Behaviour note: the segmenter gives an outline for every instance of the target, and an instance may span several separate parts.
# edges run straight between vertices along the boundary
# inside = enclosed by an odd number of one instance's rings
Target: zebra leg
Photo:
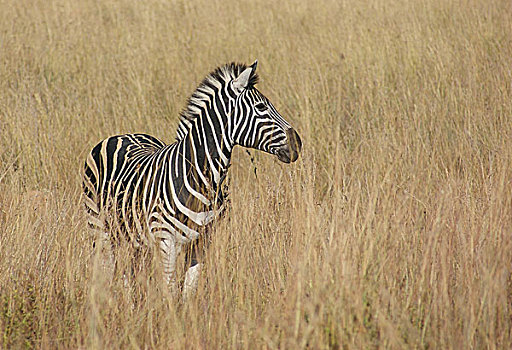
[[[185,301],[194,295],[197,289],[198,281],[200,274],[201,268],[201,264],[199,263],[197,258],[199,246],[199,242],[197,241],[191,243],[187,250],[187,254],[185,259],[187,264],[189,266],[185,275],[185,278],[183,286],[183,300]]]
[[[183,288],[183,300],[186,301],[196,293],[201,268],[201,264],[196,262],[194,265],[189,267],[186,273]]]
[[[99,250],[101,261],[101,265],[102,269],[105,273],[109,282],[113,280],[114,273],[116,265],[115,259],[109,234],[103,231],[99,235],[98,241],[100,245]]]
[[[175,294],[177,289],[176,286],[175,269],[176,271],[176,261],[178,253],[179,253],[180,247],[171,236],[167,238],[160,238],[160,251],[161,255],[162,271],[165,283],[170,287],[172,294]]]
[[[112,282],[116,265],[109,233],[102,216],[92,211],[88,211],[88,224],[93,240],[93,249],[99,256],[99,263],[101,271],[105,273],[108,282]]]

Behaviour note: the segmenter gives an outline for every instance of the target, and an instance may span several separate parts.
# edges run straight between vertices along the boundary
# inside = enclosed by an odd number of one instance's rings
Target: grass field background
[[[512,5],[511,1],[385,0],[359,1],[249,1],[21,0],[0,2],[0,348],[304,349],[512,349]],[[108,284],[98,270],[81,203],[81,170],[87,152],[102,138],[118,133],[145,132],[171,143],[182,107],[201,79],[216,66],[233,61],[252,63],[257,57],[261,81],[258,87],[299,132],[304,143],[299,162],[287,165],[266,154],[236,150],[230,172],[231,210],[213,234],[195,298],[180,306],[155,277],[154,261],[138,275],[135,288],[125,288],[119,278]]]

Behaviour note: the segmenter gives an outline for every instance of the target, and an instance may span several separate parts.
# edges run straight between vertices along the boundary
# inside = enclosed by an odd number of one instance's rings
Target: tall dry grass
[[[0,348],[113,348],[376,349],[512,349],[512,6],[509,1],[379,0],[364,2],[332,1],[198,1],[130,0],[110,1],[21,0],[0,2]],[[230,174],[231,210],[213,234],[196,296],[184,305],[176,304],[155,277],[153,263],[138,275],[135,288],[125,288],[119,278],[108,284],[97,269],[80,202],[80,173],[86,152],[101,139],[116,133],[147,132],[169,142],[173,140],[179,112],[198,82],[214,67],[233,60],[249,63],[259,58],[260,88],[296,128],[305,142],[301,159],[289,167],[267,155],[253,152],[254,164],[243,150],[235,153]]]

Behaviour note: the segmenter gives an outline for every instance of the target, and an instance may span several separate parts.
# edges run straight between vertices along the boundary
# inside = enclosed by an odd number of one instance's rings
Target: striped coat
[[[206,77],[189,99],[187,107],[182,113],[175,142],[167,145],[154,137],[144,134],[130,134],[114,136],[103,140],[94,147],[86,159],[83,186],[89,223],[102,243],[106,264],[113,268],[115,261],[111,248],[120,237],[126,238],[136,247],[149,244],[158,244],[160,249],[164,276],[169,283],[173,283],[176,257],[182,248],[189,246],[204,234],[205,229],[222,211],[225,198],[222,188],[230,163],[233,147],[237,145],[258,149],[274,155],[283,162],[289,163],[297,160],[301,147],[301,140],[297,133],[277,111],[270,101],[254,87],[257,81],[256,62],[250,66],[232,63],[218,68]],[[184,294],[194,289],[200,267],[194,254],[189,257],[189,269],[185,278]]]

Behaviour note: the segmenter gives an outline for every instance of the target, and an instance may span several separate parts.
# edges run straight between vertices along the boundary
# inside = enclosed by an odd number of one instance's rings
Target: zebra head
[[[281,161],[287,163],[296,161],[301,150],[302,144],[301,140],[298,134],[292,127],[280,114],[269,100],[253,86],[257,83],[258,78],[256,72],[257,60],[252,65],[242,70],[231,82],[231,86],[235,94],[235,105],[232,113],[233,119],[232,139],[234,143],[244,147],[253,148],[275,155]]]

